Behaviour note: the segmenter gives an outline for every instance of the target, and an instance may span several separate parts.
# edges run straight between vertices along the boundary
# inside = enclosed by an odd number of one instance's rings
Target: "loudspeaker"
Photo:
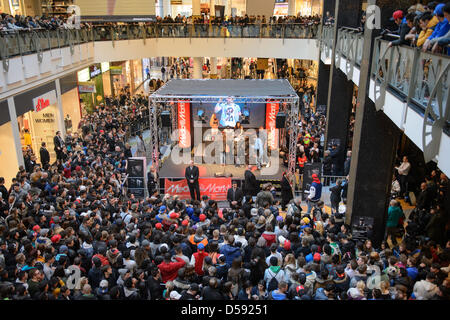
[[[161,114],[161,121],[162,127],[171,127],[171,115],[170,111],[162,111]]]
[[[283,112],[278,112],[278,114],[276,116],[276,129],[280,129],[285,128],[286,116],[287,115]]]

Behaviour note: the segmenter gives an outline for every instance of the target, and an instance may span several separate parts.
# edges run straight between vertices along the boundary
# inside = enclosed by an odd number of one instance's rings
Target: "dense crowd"
[[[392,246],[385,242],[375,250],[370,240],[353,239],[350,226],[344,224],[343,209],[326,214],[321,200],[304,213],[301,198],[290,199],[281,209],[268,186],[249,192],[245,184],[243,188],[244,202],[231,202],[231,208],[219,208],[218,203],[203,195],[202,201],[193,200],[181,201],[178,197],[161,194],[155,187],[155,176],[149,173],[149,197],[138,199],[126,192],[124,175],[127,158],[132,156],[127,133],[143,109],[143,97],[123,96],[112,98],[82,119],[77,132],[67,136],[61,150],[56,150],[58,159],[55,163],[38,163],[36,159],[26,159],[26,166],[20,170],[8,191],[4,179],[0,179],[1,205],[0,234],[0,299],[73,300],[161,299],[170,300],[286,300],[437,299],[448,299],[450,280],[448,273],[450,243],[422,237],[419,242],[408,240]],[[313,112],[303,117],[299,148],[311,161],[315,161],[317,145],[312,140],[320,136],[324,120]]]

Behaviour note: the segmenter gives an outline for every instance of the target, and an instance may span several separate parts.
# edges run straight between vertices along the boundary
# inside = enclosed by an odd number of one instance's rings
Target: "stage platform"
[[[206,164],[194,163],[199,169],[200,174],[200,178],[214,178],[216,173],[220,173],[231,174],[233,179],[244,180],[244,174],[247,169],[247,165],[238,167],[234,165],[225,165],[225,166],[218,164]],[[172,178],[176,179],[180,178],[185,179],[185,170],[188,165],[179,165],[174,163],[169,155],[163,162],[159,172],[159,178]],[[284,171],[287,171],[288,168],[284,166],[280,158],[279,168],[276,172],[270,175],[261,175],[261,170],[256,170],[253,172],[258,180],[262,181],[267,180],[280,180]]]

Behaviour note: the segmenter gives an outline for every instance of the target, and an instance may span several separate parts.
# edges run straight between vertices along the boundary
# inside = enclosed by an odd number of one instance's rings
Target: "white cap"
[[[171,299],[178,300],[181,298],[181,294],[180,294],[176,291],[171,291],[170,296]]]
[[[108,281],[106,280],[102,280],[99,285],[99,286],[103,288],[107,288],[108,286]]]

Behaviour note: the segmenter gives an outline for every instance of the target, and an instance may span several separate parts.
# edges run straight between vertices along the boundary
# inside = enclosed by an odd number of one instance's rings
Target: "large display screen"
[[[203,127],[220,128],[235,128],[237,123],[239,122],[243,128],[257,128],[265,126],[266,108],[266,103],[259,103],[237,104],[233,102],[232,98],[229,98],[218,103],[210,103],[192,104],[192,112],[194,121],[201,122]]]

